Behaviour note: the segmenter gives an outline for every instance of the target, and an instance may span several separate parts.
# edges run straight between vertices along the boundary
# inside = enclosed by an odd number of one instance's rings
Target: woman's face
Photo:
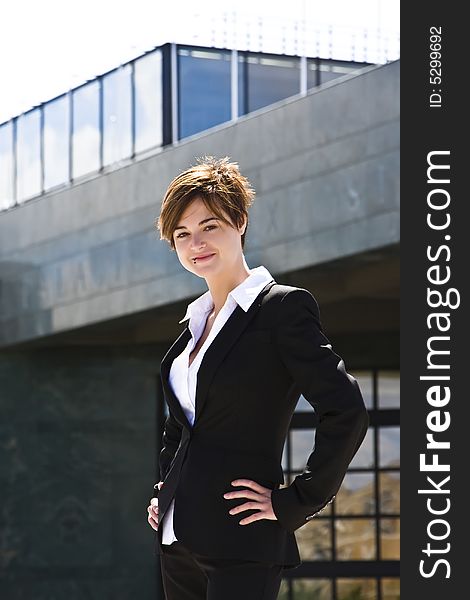
[[[241,236],[245,229],[245,224],[239,229],[223,222],[208,209],[201,198],[197,197],[191,202],[183,213],[179,222],[173,233],[175,248],[179,259],[184,268],[200,277],[211,278],[226,272],[232,270],[242,257]]]

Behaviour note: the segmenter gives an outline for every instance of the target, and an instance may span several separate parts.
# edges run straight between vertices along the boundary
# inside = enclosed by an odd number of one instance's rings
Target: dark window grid
[[[375,508],[374,512],[368,513],[360,513],[352,515],[346,515],[347,518],[372,518],[373,514],[380,518],[387,518],[400,517],[400,513],[383,513],[380,509],[381,503],[379,502],[381,494],[380,495],[379,475],[383,473],[400,473],[400,469],[395,467],[368,468],[366,467],[356,467],[347,469],[348,474],[360,473],[371,474],[375,475],[374,487],[375,501]],[[296,469],[291,469],[289,468],[284,470],[285,478],[293,478],[303,472]],[[332,515],[327,514],[325,515],[319,514],[314,518],[324,519],[331,518]],[[335,503],[333,502],[331,505],[333,511]],[[344,515],[338,515],[342,518],[346,518]]]
[[[357,579],[371,579],[375,580],[375,598],[378,600],[382,600],[380,593],[380,587],[378,578],[366,577],[362,576],[358,576]],[[338,596],[339,579],[344,579],[342,578],[336,578],[336,576],[333,580],[333,600],[337,600]],[[356,577],[347,577],[347,579],[353,579]]]
[[[374,600],[383,600],[382,587],[382,580],[387,579],[395,579],[399,580],[399,566],[396,561],[387,561],[385,568],[386,574],[379,573],[375,565],[367,564],[364,570],[353,568],[359,565],[342,565],[342,572],[338,573],[338,566],[335,564],[331,570],[329,563],[317,563],[313,569],[311,565],[303,564],[292,572],[286,571],[283,578],[288,591],[288,598],[295,600],[295,596],[292,590],[294,581],[303,579],[316,580],[328,580],[332,583],[330,600],[337,600],[339,583],[341,579],[374,580],[375,586],[375,593]],[[323,571],[324,568],[324,573],[320,574],[319,571]]]
[[[331,561],[320,561],[303,561],[301,565],[291,571],[287,570],[284,574],[285,579],[307,578],[318,579],[357,578],[376,578],[378,579],[399,577],[399,561],[395,560],[375,561],[360,560],[335,562]]]
[[[376,556],[379,561],[381,557],[380,546],[380,532],[379,528],[380,522],[379,516],[380,508],[379,503],[380,499],[379,490],[379,477],[377,472],[374,481],[374,491],[376,506],[375,529],[375,536]],[[373,439],[373,445],[374,463],[376,470],[379,465],[379,436],[378,432],[379,428],[375,427]],[[373,377],[373,390],[374,408],[377,412],[378,402],[378,371],[374,368]],[[380,416],[380,412],[376,414]]]

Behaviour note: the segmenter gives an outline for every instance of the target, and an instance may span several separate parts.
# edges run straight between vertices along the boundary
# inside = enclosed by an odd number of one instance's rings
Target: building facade
[[[257,191],[244,253],[251,268],[264,263],[279,282],[305,287],[317,297],[326,334],[360,384],[370,413],[371,427],[334,503],[296,533],[304,564],[285,574],[280,599],[399,599],[399,202],[399,61],[378,66],[319,59],[167,44],[0,126],[0,383],[2,516],[0,566],[0,594],[6,598],[90,597],[155,598],[162,592],[146,510],[156,475],[156,463],[165,413],[159,376],[159,361],[179,331],[186,304],[206,287],[182,269],[153,226],[165,188],[174,176],[204,154],[232,157]],[[287,485],[303,468],[314,443],[315,415],[306,401],[300,398],[286,443],[283,462]]]

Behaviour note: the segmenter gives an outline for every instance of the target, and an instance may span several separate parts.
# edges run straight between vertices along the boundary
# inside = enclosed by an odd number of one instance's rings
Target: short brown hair
[[[172,249],[175,250],[173,235],[183,213],[187,207],[196,197],[200,197],[210,211],[224,222],[231,226],[240,227],[246,218],[248,227],[248,209],[254,200],[255,192],[246,177],[241,176],[237,162],[229,162],[229,156],[217,159],[212,156],[204,156],[196,159],[198,164],[192,166],[174,178],[167,190],[163,199],[160,214],[155,223],[156,227],[160,232],[160,239],[168,241]],[[242,248],[244,247],[246,228],[241,238]]]

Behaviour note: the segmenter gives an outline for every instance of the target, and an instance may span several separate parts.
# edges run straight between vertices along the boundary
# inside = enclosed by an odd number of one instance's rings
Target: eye
[[[189,233],[184,231],[177,234],[175,234],[175,239],[182,239],[188,235],[189,235]],[[209,224],[204,227],[205,232],[206,230],[209,231],[210,231],[217,228],[217,225],[213,224]]]

